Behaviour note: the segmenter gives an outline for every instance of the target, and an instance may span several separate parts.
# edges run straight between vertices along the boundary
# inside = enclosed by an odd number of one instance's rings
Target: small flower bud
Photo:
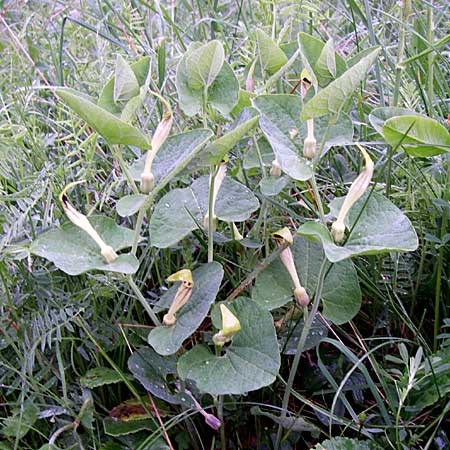
[[[292,140],[295,139],[295,138],[298,134],[298,130],[297,128],[293,128],[289,130],[289,135]]]
[[[365,167],[358,177],[354,181],[350,187],[348,192],[340,209],[336,221],[332,224],[332,228],[331,230],[334,241],[338,243],[342,241],[344,237],[345,227],[345,219],[350,209],[355,203],[366,191],[372,178],[374,170],[374,164],[370,156],[364,148],[358,144],[356,144],[363,154],[365,161]]]
[[[167,281],[172,282],[177,281],[181,281],[181,284],[178,289],[173,300],[168,312],[164,315],[163,320],[163,324],[166,326],[171,326],[175,325],[176,321],[176,314],[187,302],[191,298],[194,282],[193,284],[192,274],[189,269],[183,269],[173,274],[167,278]]]
[[[214,178],[211,176],[210,180],[212,183],[212,185],[210,181],[210,189],[213,189],[212,207],[213,221],[213,227],[214,225],[213,232],[216,227],[216,221],[217,219],[214,213],[217,196],[227,172],[227,168],[225,163],[221,163]],[[209,217],[210,211],[208,210],[204,218],[204,225],[207,230],[209,227]]]
[[[118,256],[112,247],[108,245],[107,245],[101,249],[101,254],[105,259],[108,264],[112,263],[113,262],[117,259]]]
[[[294,296],[298,305],[301,307],[305,307],[309,305],[310,299],[307,293],[305,288],[301,287],[297,287],[294,291]]]
[[[237,241],[240,241],[244,239],[243,235],[240,233],[237,227],[233,221],[232,224],[233,239]]]
[[[205,422],[206,424],[213,429],[217,431],[218,430],[219,430],[222,425],[220,420],[218,418],[211,414],[207,413],[204,414]]]
[[[313,159],[315,155],[316,151],[316,140],[314,136],[314,120],[312,119],[308,119],[307,122],[307,136],[304,141],[304,145],[303,152],[304,156],[309,159]]]
[[[277,159],[274,159],[272,162],[272,166],[270,171],[270,175],[276,177],[280,177],[282,173],[282,170],[280,165]]]
[[[249,69],[246,80],[246,90],[253,93],[254,91],[254,73],[256,65],[257,59],[255,59]]]
[[[143,172],[141,175],[141,179],[140,188],[142,193],[147,194],[153,189],[154,181],[154,175],[150,172]]]

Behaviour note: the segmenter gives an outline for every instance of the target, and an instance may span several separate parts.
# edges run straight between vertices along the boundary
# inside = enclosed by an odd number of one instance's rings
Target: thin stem
[[[118,146],[112,146],[112,149],[114,157],[118,160],[119,164],[124,175],[134,194],[139,194],[139,191],[136,184],[129,171],[126,163],[123,158],[122,154]]]
[[[311,310],[308,315],[308,307],[304,307],[304,324],[301,336],[297,348],[296,352],[290,371],[288,380],[282,402],[280,423],[286,418],[287,414],[287,410],[289,402],[294,381],[302,353],[304,349],[305,343],[317,313],[322,293],[324,281],[328,268],[328,260],[325,258],[322,263],[319,272],[317,286],[314,299]],[[277,433],[274,450],[278,450],[281,442],[282,432],[283,426],[280,424]]]
[[[319,193],[317,185],[316,180],[315,174],[313,174],[311,178],[311,184],[317,204],[318,208],[319,214],[320,219],[323,224],[326,225],[324,210],[320,194]]]
[[[427,60],[428,77],[427,82],[427,90],[429,105],[429,109],[428,114],[431,118],[433,115],[433,108],[434,86],[434,66],[433,68],[434,60],[434,54],[430,52],[428,55]],[[431,46],[433,43],[433,33],[434,29],[433,24],[433,6],[428,6],[427,23],[427,30],[428,28],[427,36],[428,44]]]
[[[131,275],[129,275],[128,277],[127,275],[127,280],[130,286],[137,297],[139,301],[153,321],[156,326],[160,326],[161,324],[158,318],[151,307],[146,300],[140,291],[138,287],[133,279]]]
[[[224,397],[225,396],[221,395],[218,398],[218,402],[217,409],[218,417],[221,423],[220,433],[221,437],[221,448],[222,450],[226,450],[226,440],[225,425],[223,417],[224,417],[223,412],[223,401]]]
[[[215,179],[217,171],[216,171],[215,167],[212,167],[210,173],[209,193],[208,198],[208,263],[213,262],[214,254],[213,246],[214,244],[214,187]]]
[[[140,236],[140,234],[146,209],[142,206],[139,210],[135,228],[133,240],[131,254],[136,255],[137,248]]]

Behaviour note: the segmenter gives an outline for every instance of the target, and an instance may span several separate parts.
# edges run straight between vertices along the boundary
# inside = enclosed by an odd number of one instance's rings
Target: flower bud
[[[314,136],[314,120],[312,119],[308,119],[307,122],[307,136],[304,141],[303,153],[305,157],[309,159],[313,159],[315,155],[316,151],[316,140]]]
[[[147,194],[153,189],[154,181],[154,177],[153,173],[149,172],[143,172],[141,175],[141,181],[140,188],[142,193]]]
[[[232,225],[233,239],[237,241],[240,241],[244,239],[243,235],[240,233],[237,227],[234,222],[231,223]]]
[[[255,59],[249,69],[246,80],[246,90],[253,93],[254,91],[254,73],[256,65],[257,59]]]
[[[194,405],[195,410],[196,410],[201,414],[202,414],[205,420],[205,423],[213,429],[217,431],[222,425],[221,421],[216,417],[212,414],[208,413],[205,411],[197,400],[189,390],[185,389],[184,391],[191,399]],[[178,384],[176,389],[180,390],[180,388]]]
[[[332,225],[331,233],[335,242],[338,243],[344,239],[345,225],[345,219],[349,211],[354,204],[366,191],[372,178],[374,170],[374,163],[365,149],[361,145],[356,144],[363,154],[365,161],[365,167],[358,177],[354,181],[350,187],[338,214],[336,221]]]
[[[222,329],[217,333],[213,336],[213,340],[214,344],[218,346],[222,346],[226,343],[230,341],[233,337],[241,328],[240,323],[238,319],[224,304],[220,304],[220,308],[222,316]]]
[[[305,288],[301,287],[296,287],[294,291],[294,296],[298,305],[302,307],[308,306],[310,299],[307,293]]]
[[[225,163],[221,163],[214,178],[210,177],[210,181],[213,183],[210,182],[210,189],[213,188],[212,208],[214,231],[216,226],[216,217],[214,213],[217,196],[219,191],[227,172],[227,168]],[[209,227],[209,214],[210,212],[209,209],[205,215],[204,220],[204,225],[207,230]]]
[[[188,269],[183,269],[173,274],[167,278],[167,282],[181,281],[181,284],[178,289],[173,300],[168,312],[164,315],[163,320],[163,324],[166,326],[171,326],[175,325],[176,321],[176,314],[187,302],[191,297],[194,284],[191,271]]]
[[[282,171],[281,167],[277,159],[274,159],[272,162],[272,166],[270,171],[270,175],[276,177],[280,177],[282,172]]]
[[[75,185],[86,182],[83,179],[82,181],[71,183],[66,186],[60,194],[59,198],[63,206],[64,211],[69,220],[75,225],[87,233],[96,243],[100,248],[101,254],[109,265],[117,259],[118,255],[111,246],[107,245],[90,223],[87,217],[75,209],[70,203],[66,194],[67,190]]]

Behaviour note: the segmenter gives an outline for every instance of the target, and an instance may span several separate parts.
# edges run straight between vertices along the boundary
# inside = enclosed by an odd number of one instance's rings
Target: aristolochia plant
[[[102,137],[120,166],[129,193],[117,200],[115,217],[82,214],[88,205],[72,206],[65,192],[79,183],[71,183],[61,194],[61,205],[70,221],[39,236],[30,246],[30,253],[46,258],[71,276],[94,270],[117,272],[117,282],[127,282],[153,322],[146,346],[131,356],[128,368],[149,392],[170,403],[181,405],[181,398],[203,414],[214,429],[223,424],[222,395],[241,395],[271,384],[278,376],[283,329],[293,320],[292,306],[275,329],[273,315],[283,316],[289,303],[303,316],[303,325],[283,400],[276,449],[280,443],[281,433],[300,356],[320,309],[324,320],[341,325],[356,316],[361,304],[361,291],[352,258],[367,255],[415,250],[419,242],[409,219],[378,190],[373,178],[375,166],[368,149],[354,142],[351,115],[353,93],[365,80],[380,51],[376,47],[347,62],[336,53],[332,40],[326,44],[303,32],[289,46],[288,54],[262,30],[257,30],[247,73],[238,80],[220,42],[192,43],[177,65],[176,84],[179,105],[192,127],[178,134],[170,134],[181,117],[173,114],[176,109],[154,86],[149,57],[130,65],[119,56],[114,76],[108,81],[97,100],[71,88],[56,88],[56,95]],[[252,252],[272,231],[297,219],[270,220],[268,234],[262,235],[261,221],[268,217],[268,198],[277,196],[294,183],[303,186],[309,182],[316,207],[313,218],[300,219],[295,238],[286,227],[274,233],[274,250],[258,269],[254,287],[249,286],[249,296],[214,305],[224,276],[222,264],[215,260],[214,245],[233,245]],[[208,261],[181,270],[166,280],[175,283],[154,304],[145,297],[133,278],[140,264],[136,256],[143,247],[172,248],[182,240],[193,249],[199,245],[192,232],[208,241]],[[374,109],[369,120],[391,145],[415,156],[426,156],[448,151],[448,136],[435,121],[398,108]],[[343,198],[323,197],[316,178],[324,154],[332,148],[337,152],[343,145],[361,150],[364,167]],[[137,125],[136,114],[150,99],[160,103],[161,116],[152,136]],[[204,393],[210,394],[217,400],[219,419],[204,412],[195,398]],[[284,94],[283,81],[298,78],[299,93]],[[244,154],[243,173],[240,161],[229,153],[238,146]],[[125,160],[123,148],[130,147],[138,157],[134,160]],[[203,323],[210,331],[189,339]],[[262,200],[263,207],[255,223],[252,219]],[[256,178],[261,192],[253,192]],[[266,252],[270,253],[270,240],[266,238]],[[277,94],[270,93],[277,84]]]

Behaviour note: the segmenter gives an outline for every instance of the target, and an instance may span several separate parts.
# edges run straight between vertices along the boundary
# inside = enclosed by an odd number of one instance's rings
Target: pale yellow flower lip
[[[176,316],[177,312],[187,303],[190,298],[192,294],[194,284],[192,276],[192,272],[188,269],[183,269],[168,277],[166,281],[171,282],[182,281],[176,293],[168,312],[164,315],[163,320],[163,324],[166,326],[171,326],[175,325],[177,319]]]

